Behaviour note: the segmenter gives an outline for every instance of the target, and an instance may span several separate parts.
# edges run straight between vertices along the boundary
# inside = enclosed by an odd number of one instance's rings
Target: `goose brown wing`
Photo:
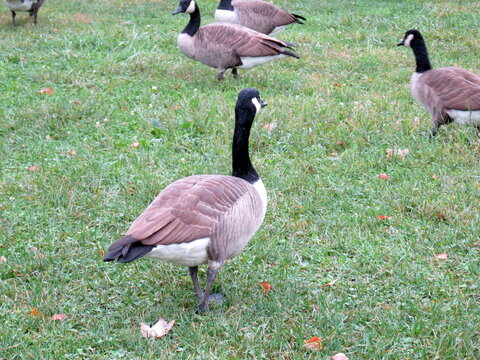
[[[444,108],[465,111],[476,111],[480,110],[480,77],[464,69],[458,68],[439,68],[428,71],[422,76],[422,80],[427,86],[431,88],[441,102]]]
[[[266,35],[236,24],[218,23],[203,26],[197,33],[198,40],[203,44],[214,44],[212,46],[225,48],[224,52],[227,53],[233,50],[238,57],[254,57],[278,55],[285,52],[284,47],[289,47],[289,44]]]
[[[252,0],[238,0],[231,2],[241,20],[247,23],[252,22],[253,28],[261,27],[263,22],[268,22],[273,27],[287,25],[297,21],[295,16],[280,8],[268,2]]]
[[[229,211],[248,189],[249,183],[241,179],[229,176],[215,175],[198,175],[181,179],[171,184],[160,193],[149,206],[132,224],[126,234],[146,245],[166,245],[190,242],[197,239],[209,237],[213,227],[224,214]]]

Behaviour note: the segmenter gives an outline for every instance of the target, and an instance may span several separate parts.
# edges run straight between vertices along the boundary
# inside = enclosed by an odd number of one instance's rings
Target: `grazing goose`
[[[17,25],[15,20],[17,11],[22,12],[29,12],[30,16],[34,16],[34,24],[37,24],[37,14],[39,9],[43,4],[45,0],[4,0],[7,6],[10,8],[13,22],[13,25]]]
[[[455,122],[459,124],[469,124],[475,126],[480,136],[480,77],[473,73],[462,68],[450,67],[432,69],[424,40],[421,34],[418,30],[410,30],[405,33],[404,39],[397,45],[411,47],[415,56],[416,62],[416,69],[411,78],[410,87],[413,97],[422,104],[431,115],[433,123],[433,127],[431,131],[431,136],[435,136],[440,126],[451,122]]]
[[[244,89],[239,94],[235,109],[235,126],[232,149],[232,175],[195,175],[178,180],[167,186],[132,224],[124,236],[110,246],[108,254],[104,257],[104,261],[130,262],[143,256],[163,260],[174,264],[188,267],[196,295],[201,301],[198,310],[203,311],[207,309],[209,301],[222,299],[217,294],[210,296],[211,287],[218,271],[223,265],[225,261],[240,252],[263,222],[267,204],[267,197],[265,187],[249,159],[249,134],[255,116],[261,108],[267,105],[260,99],[258,89]],[[200,288],[197,274],[198,266],[208,262],[207,282],[204,293]]]
[[[270,36],[274,36],[282,32],[289,25],[293,23],[303,24],[302,20],[306,22],[306,19],[300,15],[292,14],[270,3],[259,0],[221,0],[215,13],[215,21],[233,23],[241,25]]]
[[[183,54],[192,59],[197,60],[211,67],[218,69],[217,79],[222,80],[226,69],[232,69],[232,75],[236,77],[238,68],[245,69],[260,65],[277,58],[288,56],[299,58],[296,53],[286,50],[293,45],[257,32],[242,26],[234,24],[220,23],[210,24],[200,28],[200,11],[194,0],[180,0],[178,8],[172,14],[190,13],[190,21],[184,30],[179,34],[177,42],[180,50]]]

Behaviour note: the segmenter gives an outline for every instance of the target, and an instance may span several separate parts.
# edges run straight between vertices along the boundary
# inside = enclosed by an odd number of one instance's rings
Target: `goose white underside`
[[[467,111],[453,110],[454,109],[447,111],[448,115],[457,123],[463,125],[469,125],[480,126],[480,111]]]
[[[221,9],[217,9],[215,12],[215,21],[218,22],[234,23],[238,23],[236,14],[233,11]]]
[[[282,25],[284,26],[279,26],[274,28],[272,32],[269,34],[267,35],[271,36],[275,36],[281,33],[285,30],[286,26],[287,25]]]
[[[192,267],[190,266],[197,266],[208,262],[207,249],[210,242],[210,238],[200,238],[202,239],[195,240],[188,243],[165,245],[158,245],[145,255],[145,257],[162,260],[171,263],[175,265]]]
[[[267,193],[262,180],[260,179],[253,184],[254,187],[257,191],[262,201],[263,207],[263,213],[267,212],[266,211],[267,203],[268,202]]]
[[[236,68],[243,69],[248,69],[266,63],[275,59],[280,58],[286,57],[286,55],[284,54],[280,54],[278,55],[269,56],[257,57],[241,57],[242,65],[236,67]]]
[[[21,0],[5,0],[5,2],[10,9],[14,11],[25,12],[25,11],[29,11],[31,9],[32,5],[37,0],[25,0],[22,4]]]

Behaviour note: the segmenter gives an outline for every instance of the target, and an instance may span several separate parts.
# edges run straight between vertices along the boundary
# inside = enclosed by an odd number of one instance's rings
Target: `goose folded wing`
[[[160,193],[143,213],[133,222],[126,235],[130,236],[145,245],[165,245],[185,243],[193,241],[197,239],[209,237],[212,229],[215,224],[237,201],[242,195],[242,190],[225,176],[207,176],[194,176],[175,181]],[[228,179],[218,180],[219,177]]]
[[[480,77],[466,70],[458,68],[445,68],[441,69],[435,69],[428,72],[424,80],[426,84],[433,90],[446,109],[453,109],[463,111],[476,111],[480,110]]]
[[[267,2],[261,1],[243,0],[233,2],[233,5],[239,13],[239,16],[246,19],[252,19],[259,18],[259,14],[262,19],[271,19],[271,21],[275,23],[275,26],[281,26],[288,25],[297,21],[295,16],[280,8],[274,5]]]

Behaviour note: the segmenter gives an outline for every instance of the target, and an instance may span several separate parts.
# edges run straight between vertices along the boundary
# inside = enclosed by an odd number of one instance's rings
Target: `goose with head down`
[[[432,69],[424,39],[418,30],[413,29],[406,32],[398,46],[406,46],[412,48],[416,61],[416,69],[411,78],[410,87],[413,97],[424,106],[431,115],[433,123],[431,135],[435,136],[440,126],[453,122],[460,124],[466,124],[475,126],[480,136],[480,77],[470,71],[456,67],[448,67]]]
[[[200,27],[201,18],[199,8],[194,0],[180,0],[179,5],[173,14],[184,13],[190,14],[190,21],[183,31],[178,36],[177,43],[181,52],[188,57],[201,62],[211,67],[218,69],[217,79],[223,79],[226,69],[232,69],[232,73],[236,78],[238,69],[247,69],[260,65],[278,58],[282,58],[287,56],[299,58],[291,49],[292,44],[278,40],[266,35],[236,24],[216,23]]]
[[[178,180],[167,186],[132,224],[124,236],[110,246],[104,261],[130,262],[145,256],[188,267],[196,295],[200,300],[199,311],[207,310],[209,300],[220,300],[221,296],[209,294],[217,273],[225,261],[240,252],[252,237],[263,222],[267,204],[267,197],[265,188],[249,157],[249,136],[254,117],[265,104],[256,89],[244,89],[239,93],[235,111],[235,125],[232,149],[232,176],[218,175],[195,175]],[[207,282],[204,292],[200,287],[197,274],[198,266],[208,263]]]

